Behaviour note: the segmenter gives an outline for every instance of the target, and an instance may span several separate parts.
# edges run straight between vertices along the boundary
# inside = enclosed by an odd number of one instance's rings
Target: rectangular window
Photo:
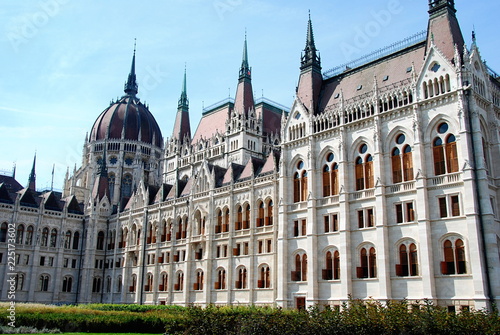
[[[69,263],[69,259],[68,258],[64,258],[63,267],[67,268]]]
[[[263,253],[263,240],[259,240],[258,243],[258,252],[259,254]]]
[[[331,229],[335,232],[339,231],[339,221],[338,214],[333,214],[332,217],[333,229]]]
[[[451,203],[451,216],[460,216],[460,212],[459,197],[458,195],[455,195],[450,197]]]
[[[367,214],[367,226],[369,227],[373,227],[375,226],[374,217],[374,213],[373,208],[370,208],[366,210]]]
[[[233,256],[239,256],[241,253],[241,247],[239,243],[238,243],[234,249],[233,247]]]
[[[24,255],[24,265],[29,265],[29,255]]]
[[[301,234],[302,236],[306,236],[307,232],[307,223],[306,219],[302,219],[302,225]]]
[[[358,228],[364,228],[364,212],[363,210],[359,210],[358,213]]]
[[[439,205],[439,210],[441,219],[442,218],[444,218],[448,216],[447,213],[447,205],[446,198],[444,197],[442,197],[438,199]]]
[[[412,222],[415,221],[415,215],[413,206],[413,202],[410,202],[406,203],[406,214],[407,220],[408,222]]]
[[[272,241],[273,240],[269,239],[267,241],[267,248],[266,252],[269,253],[273,252],[272,251]]]
[[[324,216],[324,229],[325,233],[336,232],[339,230],[338,214],[327,214],[329,215]]]
[[[45,256],[41,256],[40,259],[40,266],[44,266],[45,264]]]
[[[357,215],[358,213],[358,228],[363,229],[361,228],[365,228],[374,227],[375,225],[374,208],[368,208],[366,209],[358,210]]]
[[[220,258],[221,254],[221,246],[218,245],[216,248],[216,258]]]
[[[408,202],[395,204],[396,223],[411,222],[415,221],[415,217],[414,206],[412,201]]]
[[[15,263],[18,264],[20,263],[20,257],[21,255],[20,254],[16,254],[15,257]]]
[[[225,245],[223,247],[223,256],[221,257],[227,257],[228,247],[229,246]]]
[[[249,253],[249,244],[248,242],[244,242],[243,247],[243,253],[244,255],[248,255]]]
[[[72,259],[72,268],[76,268],[77,259],[76,261],[76,259]]]
[[[324,229],[325,233],[329,233],[330,231],[330,218],[327,214],[327,216],[324,216]]]
[[[295,220],[294,223],[294,229],[293,236],[295,237],[299,236],[299,221]]]
[[[396,213],[396,222],[399,223],[403,223],[403,208],[402,204],[397,204],[395,205]]]

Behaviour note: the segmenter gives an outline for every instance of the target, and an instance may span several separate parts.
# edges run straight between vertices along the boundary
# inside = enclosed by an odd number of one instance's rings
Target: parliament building
[[[197,305],[266,305],[293,308],[315,305],[339,306],[350,298],[422,302],[425,298],[451,310],[488,308],[493,303],[500,304],[500,78],[482,59],[474,36],[471,46],[466,45],[459,25],[454,0],[429,0],[429,17],[427,30],[369,56],[324,72],[313,35],[313,25],[309,17],[305,47],[301,56],[297,49],[297,65],[300,69],[293,105],[285,107],[267,99],[254,99],[246,38],[235,96],[205,109],[192,133],[185,75],[171,136],[165,138],[149,107],[138,98],[135,51],[123,96],[109,105],[97,118],[85,140],[81,166],[66,175],[62,192],[35,190],[35,162],[26,188],[11,175],[0,175],[0,278],[15,277],[15,301],[60,304],[105,303]],[[5,280],[0,285],[0,301],[9,301],[10,283]]]

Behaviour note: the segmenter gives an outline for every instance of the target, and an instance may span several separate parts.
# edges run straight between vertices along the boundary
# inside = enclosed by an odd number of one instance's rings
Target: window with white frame
[[[374,208],[365,208],[357,211],[358,227],[359,228],[361,229],[366,228],[370,228],[375,226]]]
[[[460,200],[459,195],[455,194],[456,195],[450,195],[442,196],[438,197],[438,202],[439,216],[440,218],[455,217],[461,215],[460,204]]]
[[[324,231],[325,233],[338,232],[339,230],[339,215],[338,213],[334,213],[332,214],[328,214],[324,216]]]
[[[413,200],[408,202],[396,203],[395,206],[395,213],[396,223],[412,222],[415,221],[415,213],[414,204]]]

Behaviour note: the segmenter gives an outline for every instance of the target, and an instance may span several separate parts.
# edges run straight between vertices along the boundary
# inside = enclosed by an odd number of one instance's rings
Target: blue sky
[[[135,38],[137,38],[137,71],[140,99],[148,103],[165,137],[170,136],[181,89],[183,72],[186,63],[192,132],[196,129],[203,108],[235,94],[245,32],[247,31],[250,64],[252,68],[254,95],[265,97],[287,106],[291,105],[298,78],[300,54],[305,44],[308,10],[311,11],[317,48],[321,51],[323,71],[403,39],[427,28],[427,0],[350,0],[271,1],[251,0],[154,0],[138,1],[24,0],[3,2],[0,14],[0,42],[2,53],[0,65],[0,170],[11,170],[15,161],[17,166],[16,179],[26,185],[35,150],[37,154],[37,188],[50,187],[52,167],[55,163],[54,188],[61,188],[67,167],[80,166],[84,139],[99,114],[115,99],[123,94],[123,85],[129,72]],[[483,57],[494,70],[500,73],[500,60],[498,56],[498,39],[500,0],[456,1],[457,13],[466,42],[470,45],[473,25],[477,34],[477,43]]]

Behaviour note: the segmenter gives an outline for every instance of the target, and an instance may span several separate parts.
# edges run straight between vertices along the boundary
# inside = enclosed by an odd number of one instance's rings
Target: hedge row
[[[444,308],[434,306],[429,303],[419,308],[412,308],[405,302],[392,302],[384,306],[375,302],[351,301],[341,309],[319,308],[312,308],[306,311],[300,311],[265,308],[232,308],[211,306],[205,309],[193,307],[187,310],[183,319],[170,319],[167,323],[166,334],[188,334],[192,335],[213,334],[229,335],[244,334],[294,335],[375,334],[437,334],[441,335],[466,334],[500,334],[500,318],[497,312],[489,313],[482,311],[464,311],[458,314],[450,313]]]
[[[445,308],[437,307],[428,302],[418,308],[410,306],[405,302],[391,302],[384,306],[376,302],[367,302],[351,300],[339,309],[321,308],[314,307],[306,311],[288,310],[276,308],[248,307],[222,307],[210,306],[206,308],[191,307],[123,305],[91,305],[69,306],[18,305],[16,309],[16,326],[29,326],[38,328],[59,329],[64,332],[106,332],[188,334],[196,335],[215,334],[231,335],[242,334],[296,335],[347,334],[437,334],[441,335],[464,334],[500,334],[500,318],[497,311],[490,313],[483,311],[463,311],[457,314],[448,312]],[[6,325],[8,321],[4,308],[0,304],[0,325]]]
[[[17,303],[16,308],[15,323],[16,327],[29,326],[37,328],[58,329],[64,332],[88,332],[159,333],[164,333],[166,320],[176,316],[167,310],[162,313],[158,310],[154,310],[154,306],[149,306],[140,312],[123,311],[124,308],[118,307],[126,305],[116,305],[116,308],[108,308],[108,310],[99,310],[94,306],[48,306],[31,304],[25,305]],[[6,308],[1,307],[0,314],[0,325],[6,325],[10,321],[7,317]]]

